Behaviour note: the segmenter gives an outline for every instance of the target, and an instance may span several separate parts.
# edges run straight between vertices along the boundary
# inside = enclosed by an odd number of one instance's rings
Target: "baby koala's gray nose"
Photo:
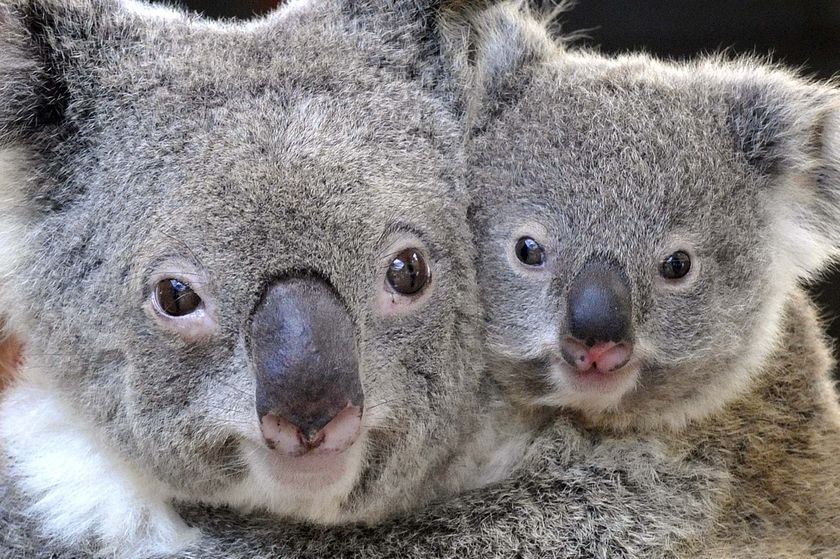
[[[326,282],[312,278],[295,278],[280,281],[271,286],[253,316],[250,328],[250,353],[256,376],[256,408],[263,436],[268,446],[284,454],[299,455],[312,451],[323,452],[340,452],[350,446],[359,435],[364,398],[359,373],[353,323],[344,306]]]
[[[600,342],[632,342],[634,336],[631,291],[625,276],[616,263],[596,260],[586,264],[572,283],[568,297],[568,325],[570,334],[578,340],[590,346]]]

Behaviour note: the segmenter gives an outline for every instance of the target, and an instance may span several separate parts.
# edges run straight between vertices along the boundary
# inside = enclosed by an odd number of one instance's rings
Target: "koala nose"
[[[586,265],[572,283],[568,298],[569,335],[561,341],[561,353],[568,363],[582,370],[594,367],[605,372],[620,368],[628,362],[632,353],[634,334],[632,319],[632,304],[630,287],[623,273],[615,263],[595,261]]]
[[[623,273],[616,265],[611,263],[591,262],[584,267],[572,283],[568,298],[568,306],[569,328],[571,335],[589,345],[599,342],[618,342],[632,339],[633,333],[631,292]]]
[[[339,452],[345,450],[357,439],[360,432],[364,398],[359,373],[353,323],[344,306],[327,283],[319,279],[295,278],[278,282],[271,286],[253,315],[250,330],[250,351],[256,378],[256,408],[263,436],[267,445],[283,454],[300,455],[310,452]]]

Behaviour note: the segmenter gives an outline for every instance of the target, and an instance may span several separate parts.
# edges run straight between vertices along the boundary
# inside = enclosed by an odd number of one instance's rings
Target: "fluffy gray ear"
[[[740,78],[735,90],[731,107],[730,120],[736,148],[759,175],[765,176],[769,186],[768,202],[771,215],[778,220],[775,232],[784,264],[798,277],[807,278],[822,271],[827,264],[840,258],[840,92],[831,87],[811,84],[781,72],[754,72]]]
[[[550,30],[544,18],[538,17],[526,3],[509,1],[481,9],[468,11],[465,17],[460,19],[462,34],[468,35],[466,63],[467,81],[471,84],[468,111],[472,129],[479,129],[507,106],[514,102],[519,92],[528,81],[528,67],[560,53],[559,43],[552,39]]]
[[[177,16],[177,12],[133,0],[7,0],[0,5],[0,146],[12,143],[38,146],[60,137],[79,127],[92,110],[85,102],[86,93],[95,85],[95,68],[100,64],[105,48],[118,48],[136,39],[145,21]]]
[[[84,64],[92,49],[91,43],[106,3],[58,1],[12,1],[0,6],[0,143],[37,143],[61,132],[68,120],[68,110],[74,91],[74,67]]]

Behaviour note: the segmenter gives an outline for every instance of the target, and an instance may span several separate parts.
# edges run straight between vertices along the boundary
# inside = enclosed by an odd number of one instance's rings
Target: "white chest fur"
[[[98,441],[90,428],[70,411],[47,387],[32,383],[22,383],[10,390],[0,406],[0,435],[9,459],[8,466],[14,479],[33,501],[27,512],[47,537],[61,545],[73,545],[89,537],[97,538],[104,556],[129,559],[173,552],[189,544],[198,534],[197,530],[188,528],[170,505],[164,490],[115,457]]]

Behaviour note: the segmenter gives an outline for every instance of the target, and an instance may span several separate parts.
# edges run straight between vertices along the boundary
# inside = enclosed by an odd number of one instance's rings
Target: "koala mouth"
[[[603,342],[592,345],[584,344],[572,338],[566,338],[561,344],[559,358],[552,359],[553,375],[565,378],[564,386],[579,392],[594,392],[604,394],[624,393],[634,384],[640,370],[637,360],[633,358],[633,345],[625,342]]]
[[[561,344],[561,355],[566,363],[575,369],[578,374],[586,376],[597,375],[607,376],[619,371],[629,363],[633,350],[632,344],[625,342],[600,342],[593,345],[588,345],[568,336]]]

